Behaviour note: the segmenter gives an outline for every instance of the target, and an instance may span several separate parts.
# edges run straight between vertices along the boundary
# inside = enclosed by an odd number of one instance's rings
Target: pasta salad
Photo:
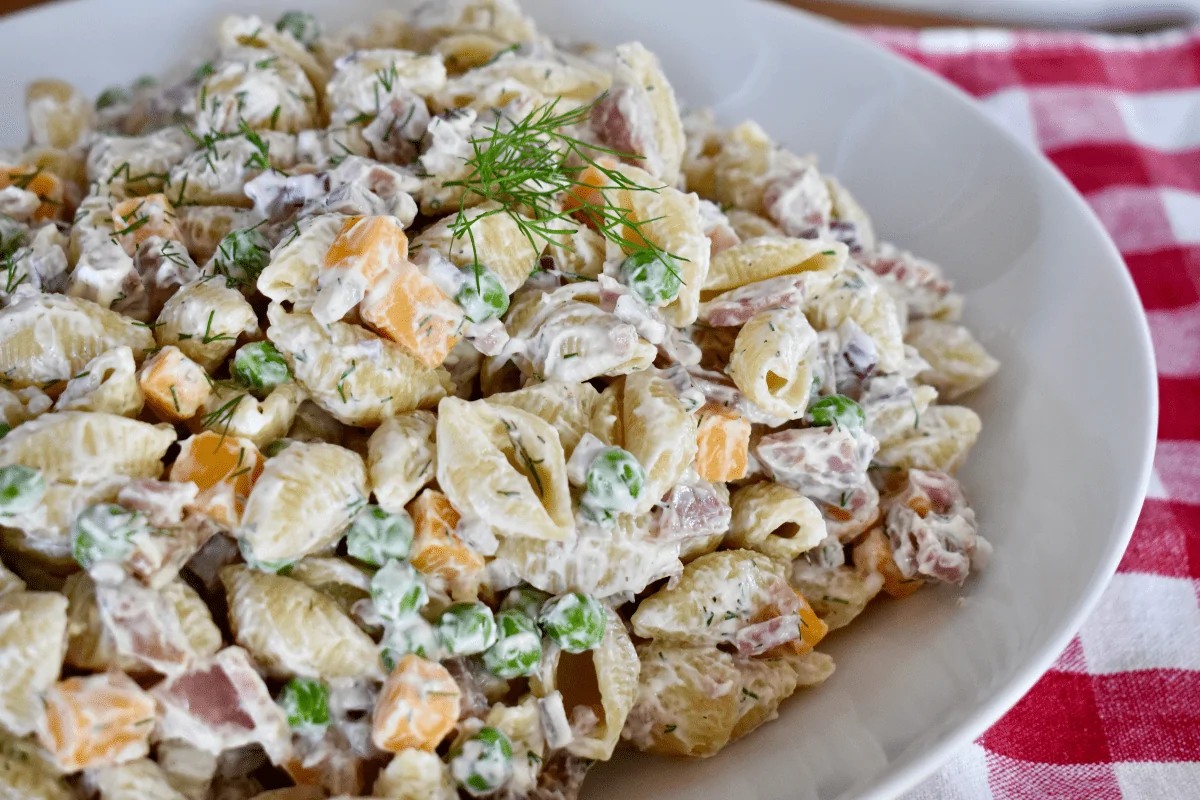
[[[28,87],[29,144],[0,155],[0,797],[40,800],[305,800],[326,797],[574,799],[588,770],[622,744],[653,753],[706,758],[776,717],[787,697],[833,674],[821,641],[881,598],[903,599],[930,582],[960,585],[990,554],[956,473],[981,432],[979,416],[955,400],[985,383],[999,366],[960,322],[962,302],[938,266],[875,237],[869,217],[841,184],[749,122],[723,129],[706,110],[683,111],[655,55],[636,41],[610,49],[550,41],[511,0],[451,0],[333,33],[305,12],[223,19],[212,59],[172,79],[144,78],[91,99],[59,80]]]

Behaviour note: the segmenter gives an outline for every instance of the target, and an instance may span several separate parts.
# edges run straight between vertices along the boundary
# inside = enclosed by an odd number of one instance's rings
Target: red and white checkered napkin
[[[1121,249],[1148,314],[1158,363],[1160,407],[1157,455],[1149,496],[1119,570],[1093,613],[1054,666],[1005,717],[904,800],[1079,800],[1200,798],[1200,310],[1200,30],[1141,37],[1036,32],[869,29],[868,36],[953,81],[978,98],[993,117],[1046,154],[1086,198]]]

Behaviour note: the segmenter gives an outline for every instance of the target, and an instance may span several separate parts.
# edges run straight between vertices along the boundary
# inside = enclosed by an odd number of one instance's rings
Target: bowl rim
[[[926,779],[953,758],[954,751],[975,740],[1024,697],[1064,651],[1111,581],[1130,541],[1149,488],[1157,442],[1158,402],[1158,375],[1148,320],[1131,274],[1115,242],[1084,198],[1043,152],[988,115],[974,97],[939,74],[917,64],[847,26],[776,0],[737,0],[767,18],[773,16],[787,26],[799,23],[813,27],[840,47],[863,53],[951,100],[1024,152],[1033,170],[1052,184],[1066,202],[1082,213],[1087,225],[1110,257],[1102,268],[1113,271],[1121,288],[1120,297],[1134,312],[1136,347],[1141,363],[1138,384],[1147,413],[1139,426],[1143,452],[1137,468],[1136,501],[1130,503],[1117,527],[1123,533],[1111,541],[1086,589],[1063,616],[1056,630],[994,694],[958,724],[949,728],[918,753],[901,755],[874,783],[857,795],[858,800],[892,800]],[[35,17],[77,13],[91,6],[102,8],[100,0],[53,0],[0,15],[0,27]]]
[[[1112,238],[1086,200],[1043,152],[991,117],[982,109],[979,100],[941,75],[914,62],[842,24],[773,0],[740,0],[767,14],[802,18],[843,47],[873,52],[892,68],[956,101],[1028,156],[1033,169],[1058,189],[1065,201],[1082,213],[1087,225],[1111,257],[1102,268],[1114,271],[1121,290],[1121,301],[1132,306],[1141,374],[1137,381],[1147,413],[1141,424],[1142,455],[1138,466],[1135,497],[1142,498],[1130,504],[1116,528],[1124,533],[1109,542],[1106,551],[1087,588],[1063,616],[1058,628],[994,694],[963,721],[950,728],[921,753],[896,760],[892,769],[857,796],[861,800],[892,800],[922,782],[951,760],[955,751],[974,741],[1020,701],[1052,666],[1072,640],[1108,586],[1128,546],[1147,496],[1157,444],[1158,404],[1158,374],[1148,319],[1128,266]]]

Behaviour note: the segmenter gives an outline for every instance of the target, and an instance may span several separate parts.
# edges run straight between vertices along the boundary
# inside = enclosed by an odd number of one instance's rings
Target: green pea
[[[429,601],[423,578],[410,563],[394,559],[389,561],[371,578],[370,593],[377,612],[384,621],[394,623],[414,617]]]
[[[239,550],[248,567],[259,571],[285,575],[291,572],[294,562],[284,560],[274,561],[261,561],[254,555],[252,547],[247,539],[238,539]]]
[[[129,102],[130,98],[129,93],[122,87],[113,86],[106,89],[99,95],[95,103],[96,110],[103,110],[121,104]]]
[[[845,427],[852,430],[862,429],[865,425],[866,420],[864,412],[860,405],[848,397],[839,394],[825,397],[817,401],[810,406],[808,412],[813,424],[820,427],[830,426]]]
[[[230,367],[231,375],[235,380],[253,390],[260,395],[264,395],[277,386],[290,380],[292,376],[287,362],[271,342],[262,341],[246,344],[237,351]]]
[[[225,277],[227,285],[231,287],[240,286],[253,288],[260,274],[270,262],[271,245],[262,230],[257,226],[250,228],[232,231],[221,240],[213,260],[213,267],[217,273]]]
[[[0,422],[0,439],[4,438],[13,428],[7,423]]]
[[[511,609],[499,613],[496,617],[498,639],[483,655],[484,666],[494,675],[503,679],[510,679],[531,674],[536,671],[542,655],[541,635],[534,620],[522,611]]]
[[[675,259],[667,253],[651,249],[642,249],[631,253],[623,262],[620,271],[621,280],[649,305],[656,306],[666,305],[677,297],[682,285]]]
[[[452,752],[449,764],[451,773],[461,788],[474,797],[482,796],[498,790],[511,780],[513,773],[511,743],[502,731],[493,727],[485,727],[466,740]]]
[[[478,263],[473,263],[461,270],[464,276],[464,282],[455,299],[463,309],[467,319],[475,324],[503,315],[509,309],[509,297],[503,284],[497,275],[485,266]]]
[[[153,76],[147,75],[142,75],[135,79],[133,83],[133,88],[136,90],[148,89],[156,87],[159,83],[158,79]]]
[[[403,559],[408,556],[412,545],[414,528],[411,517],[402,509],[395,515],[371,503],[359,512],[346,534],[347,552],[351,556],[374,566],[381,566],[391,559]]]
[[[320,25],[313,15],[299,11],[287,11],[279,19],[276,24],[276,29],[281,32],[288,32],[298,41],[306,47],[311,47],[321,35]]]
[[[539,621],[549,638],[565,652],[580,653],[596,647],[604,638],[607,621],[607,609],[592,596],[581,593],[569,593],[550,601],[542,610]]]
[[[521,611],[532,619],[537,619],[541,609],[545,602],[551,598],[552,594],[527,586],[513,589],[507,594],[500,606],[501,611],[512,609]]]
[[[411,653],[422,657],[436,660],[440,654],[440,648],[434,628],[420,616],[414,616],[412,619],[394,627],[389,627],[381,643],[381,661],[390,673],[403,656]]]
[[[85,569],[89,569],[99,561],[124,562],[134,549],[132,537],[144,528],[144,522],[138,513],[114,504],[97,504],[85,508],[75,519],[71,534],[73,558]]]
[[[482,603],[460,603],[451,606],[443,612],[435,626],[439,638],[444,648],[452,655],[470,655],[484,652],[497,641],[496,624],[491,609]]]
[[[12,465],[0,469],[0,517],[17,515],[27,513],[35,509],[45,494],[45,484],[40,472],[34,469],[21,465]]]
[[[586,476],[586,491],[581,501],[583,508],[595,518],[602,521],[611,519],[614,513],[628,513],[633,511],[645,489],[646,475],[642,466],[632,454],[620,447],[608,447],[596,455],[589,466]]]
[[[269,443],[262,451],[265,456],[269,458],[273,457],[279,454],[292,444],[294,440],[287,438],[282,438]]]
[[[328,707],[329,689],[322,681],[302,678],[293,678],[283,688],[278,699],[279,704],[285,711],[290,728],[320,732],[329,725],[329,711]]]

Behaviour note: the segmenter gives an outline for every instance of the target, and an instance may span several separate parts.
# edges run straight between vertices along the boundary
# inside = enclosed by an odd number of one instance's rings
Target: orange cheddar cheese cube
[[[586,210],[587,206],[604,207],[605,199],[603,190],[611,186],[610,178],[593,165],[589,165],[576,175],[577,184],[568,190],[563,205],[566,212],[573,212],[576,218],[594,229],[598,227],[597,212]],[[616,168],[618,162],[614,159],[606,156],[596,161],[606,169]]]
[[[408,240],[400,221],[393,216],[379,216],[348,217],[325,255],[318,277],[318,291],[312,310],[314,317],[323,324],[329,324],[340,319],[358,304],[366,294],[384,275],[407,261]]]
[[[216,521],[229,526],[237,525],[251,490],[264,469],[264,459],[253,442],[233,436],[224,436],[212,431],[206,431],[181,442],[180,452],[170,470],[169,479],[175,482],[194,482],[200,490],[195,504]]]
[[[85,677],[73,677],[55,684],[43,696],[45,711],[38,733],[40,741],[63,772],[75,772],[83,769],[113,765],[145,757],[149,750],[149,738],[154,728],[156,709],[154,700],[123,672],[111,672]]]
[[[898,599],[908,597],[924,585],[924,580],[916,578],[906,578],[895,561],[891,546],[887,536],[881,527],[871,529],[853,548],[852,554],[853,563],[860,574],[867,575],[874,573],[882,576],[884,580],[883,589],[889,596]]]
[[[362,320],[381,335],[401,345],[404,349],[429,367],[440,366],[459,339],[459,332],[464,320],[462,308],[451,300],[410,262],[405,261],[381,277],[367,293],[360,306]]]
[[[484,558],[453,533],[461,517],[442,492],[431,489],[427,489],[407,505],[407,509],[414,522],[414,538],[409,557],[410,562],[421,574],[442,578],[453,587],[465,587],[475,582],[485,565]]]
[[[169,240],[180,241],[182,238],[175,221],[176,216],[172,202],[163,194],[157,193],[139,197],[130,198],[117,204],[112,211],[115,236],[129,255],[135,255],[138,246],[154,235]]]
[[[58,220],[62,217],[64,207],[65,187],[62,181],[58,176],[35,165],[0,166],[0,189],[15,186],[36,195],[40,203],[32,215],[34,221]]]
[[[164,421],[175,423],[193,418],[212,394],[212,389],[205,369],[187,356],[175,346],[165,346],[145,362],[138,375],[138,382],[145,396],[146,402],[157,416]]]
[[[370,285],[391,266],[408,259],[408,239],[398,219],[390,216],[354,216],[346,219],[343,226],[324,257],[324,269],[332,271],[352,271],[361,273]]]
[[[799,637],[770,648],[763,653],[766,657],[778,657],[784,655],[803,655],[811,651],[827,634],[829,630],[828,626],[817,614],[802,594],[789,587],[785,590],[787,597],[782,597],[776,602],[766,606],[751,618],[752,623],[765,623],[780,617],[795,615],[799,617]]]
[[[414,748],[432,752],[454,728],[459,715],[461,694],[459,687],[447,669],[440,664],[409,653],[403,657],[384,683],[374,709],[372,731],[374,744],[384,751],[393,752]]]
[[[748,453],[751,430],[750,422],[734,410],[710,402],[700,410],[697,437],[698,449],[696,459],[696,469],[702,479],[712,482],[721,482],[735,480],[745,477],[748,467]]]

